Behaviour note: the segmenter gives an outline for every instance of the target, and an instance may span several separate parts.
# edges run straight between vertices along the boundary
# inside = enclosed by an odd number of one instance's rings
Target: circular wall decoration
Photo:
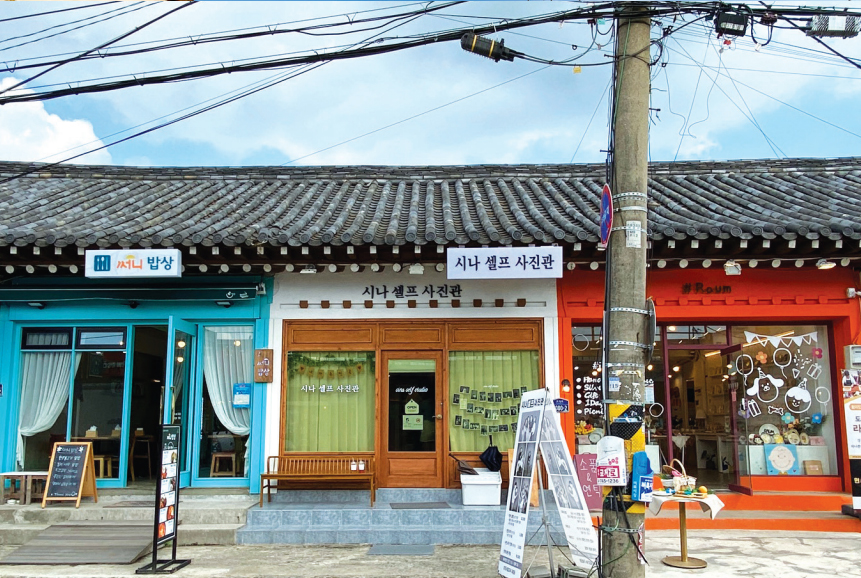
[[[653,418],[657,418],[662,416],[665,410],[662,404],[658,403],[650,404],[649,411],[649,415],[653,417]],[[659,412],[655,413],[655,407],[659,408]]]
[[[581,334],[575,334],[572,340],[572,344],[573,348],[579,352],[582,352],[587,350],[591,342],[585,335]],[[585,343],[582,348],[578,347],[578,338],[582,338]]]
[[[736,358],[735,364],[737,371],[745,377],[746,377],[752,373],[754,368],[753,358],[747,354],[742,354]]]
[[[786,368],[792,361],[792,354],[788,349],[784,347],[780,347],[775,350],[772,356],[774,364],[782,370]]]
[[[815,394],[816,401],[822,404],[828,403],[831,399],[831,395],[829,390],[825,387],[816,387]]]

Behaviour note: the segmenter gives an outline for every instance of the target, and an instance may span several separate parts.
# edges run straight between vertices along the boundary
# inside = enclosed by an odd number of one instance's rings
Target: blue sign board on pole
[[[555,409],[559,413],[569,413],[569,400],[562,398],[558,398],[553,400]]]
[[[601,201],[601,222],[600,226],[601,234],[601,242],[598,249],[606,249],[609,239],[613,221],[613,204],[611,192],[609,185],[605,184],[603,187]]]

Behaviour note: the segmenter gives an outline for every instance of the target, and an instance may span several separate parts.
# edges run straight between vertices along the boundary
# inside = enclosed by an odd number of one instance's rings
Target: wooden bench
[[[264,488],[267,493],[267,498],[271,503],[271,489],[273,485],[277,488],[279,482],[299,481],[304,482],[368,480],[370,490],[370,502],[372,508],[375,497],[374,481],[375,471],[373,455],[333,453],[294,453],[268,457],[266,473],[261,474],[260,507],[262,507]],[[363,463],[365,469],[360,469]]]

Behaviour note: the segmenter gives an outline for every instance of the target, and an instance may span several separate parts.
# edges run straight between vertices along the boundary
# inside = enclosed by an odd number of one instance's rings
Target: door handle
[[[442,414],[438,414],[434,416],[434,419],[438,420],[442,420],[443,418]]]

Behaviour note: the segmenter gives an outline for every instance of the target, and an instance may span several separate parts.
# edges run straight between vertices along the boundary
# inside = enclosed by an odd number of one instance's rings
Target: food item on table
[[[705,494],[708,493],[708,490],[706,486],[701,486],[698,488],[698,492],[701,493]]]

